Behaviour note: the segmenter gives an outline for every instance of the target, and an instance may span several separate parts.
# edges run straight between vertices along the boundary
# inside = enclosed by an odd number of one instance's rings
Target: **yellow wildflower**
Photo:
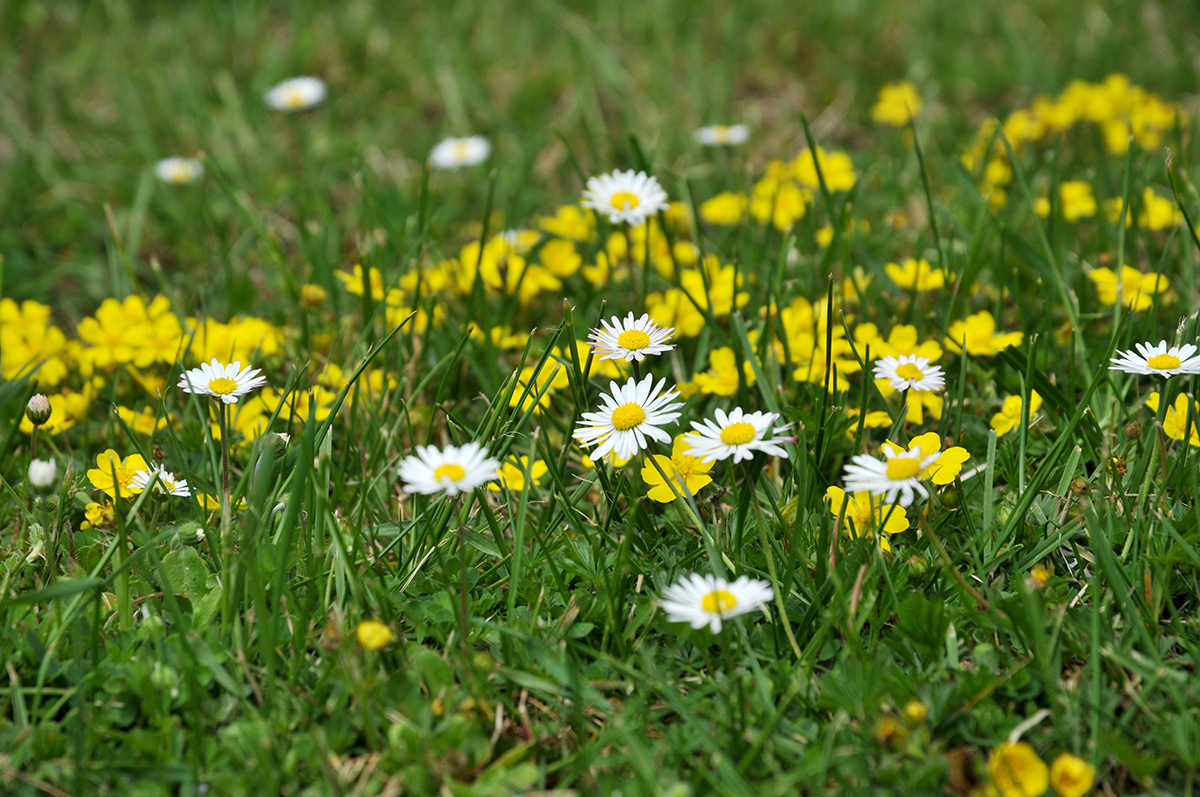
[[[1169,282],[1165,276],[1158,274],[1144,274],[1136,269],[1122,265],[1119,274],[1106,267],[1091,270],[1088,275],[1095,285],[1097,292],[1102,303],[1109,306],[1115,305],[1119,297],[1123,305],[1135,311],[1142,311],[1153,306],[1155,294],[1164,294],[1169,288]]]
[[[922,100],[916,88],[910,81],[885,84],[879,91],[876,102],[871,109],[870,113],[873,121],[895,127],[903,127],[919,114],[922,108]]]
[[[1050,785],[1048,768],[1030,745],[1024,742],[1003,743],[990,753],[987,765],[988,774],[993,784],[1003,797],[1041,797]]]
[[[909,524],[905,508],[897,505],[883,504],[878,497],[873,497],[867,490],[850,495],[837,486],[829,486],[826,492],[826,499],[830,511],[835,518],[841,515],[845,503],[846,530],[854,537],[874,534],[882,530],[882,535],[890,535],[907,531]],[[890,545],[885,536],[880,535],[879,539],[880,547],[885,551],[890,551]]]
[[[739,385],[739,378],[734,350],[728,347],[722,347],[710,351],[709,359],[710,371],[696,374],[694,381],[701,394],[728,396],[735,395]],[[755,378],[751,364],[747,361],[742,363],[747,385],[754,384]]]
[[[574,241],[567,239],[553,239],[545,243],[539,251],[539,258],[541,265],[553,275],[559,278],[565,278],[576,274],[582,265],[582,258],[577,251]]]
[[[359,264],[354,264],[351,274],[341,271],[335,272],[335,276],[342,281],[347,290],[351,293],[360,296],[365,294],[363,267]],[[379,269],[369,268],[367,276],[371,296],[376,302],[384,300],[384,291],[382,275]]]
[[[1163,430],[1172,440],[1183,440],[1188,430],[1189,423],[1188,414],[1188,395],[1182,393],[1177,396],[1173,406],[1167,408],[1163,421]],[[1189,445],[1200,448],[1200,402],[1193,401],[1191,411]],[[1145,403],[1156,414],[1159,410],[1160,396],[1156,390],[1150,394]]]
[[[1024,333],[1016,332],[995,334],[995,319],[988,311],[982,311],[967,318],[950,324],[945,342],[947,349],[955,353],[961,353],[964,337],[967,353],[978,356],[991,356],[1004,349],[1021,343]]]
[[[908,290],[926,291],[941,288],[945,282],[946,274],[942,269],[933,269],[927,260],[908,258],[902,264],[888,263],[885,267],[885,274],[899,287]]]
[[[1063,752],[1055,759],[1050,768],[1050,784],[1056,793],[1062,797],[1082,797],[1093,788],[1095,776],[1095,769],[1084,760],[1069,753]]]
[[[723,192],[702,203],[699,209],[700,218],[707,223],[720,226],[736,225],[744,218],[749,202],[745,194],[730,192]]]
[[[355,635],[360,646],[369,651],[377,651],[391,644],[396,639],[393,633],[387,625],[373,620],[368,620],[360,623],[356,628]]]
[[[799,153],[791,164],[792,171],[801,185],[812,190],[819,190],[820,186],[817,170],[818,165],[826,186],[830,192],[842,192],[851,190],[856,183],[857,177],[851,158],[845,152],[835,151],[828,153],[818,145],[815,160],[809,147]]]
[[[1023,404],[1021,395],[1009,395],[1005,399],[1001,410],[993,416],[990,422],[990,427],[996,431],[998,437],[1006,434],[1014,429],[1021,421],[1023,413]],[[1042,405],[1042,397],[1034,390],[1030,391],[1030,402],[1029,415],[1031,420]]]
[[[498,492],[505,488],[513,492],[521,492],[525,486],[525,475],[529,460],[528,456],[520,456],[518,462],[506,460],[496,472],[498,480],[488,483],[487,487],[490,491]],[[547,473],[548,467],[544,461],[537,459],[529,469],[530,479],[535,484]]]
[[[950,484],[961,473],[963,464],[970,458],[970,454],[963,447],[953,446],[940,453],[939,457],[922,473],[922,478],[926,478],[938,485]],[[940,451],[942,440],[936,432],[929,432],[910,439],[908,447],[910,451],[920,447],[921,457],[925,458]],[[896,453],[902,453],[905,449],[886,440],[883,445]]]
[[[115,525],[115,514],[112,502],[105,501],[100,503],[94,502],[88,503],[85,508],[85,519],[80,525],[81,529],[109,527]]]
[[[129,497],[133,494],[129,488],[135,473],[140,470],[148,470],[147,464],[140,454],[133,454],[122,460],[114,449],[108,449],[97,456],[96,460],[97,468],[87,470],[87,476],[94,488],[101,490],[113,498],[118,489],[122,498]],[[116,479],[117,486],[114,490],[114,471]]]
[[[586,242],[592,239],[595,226],[595,218],[592,211],[576,205],[565,205],[558,208],[554,216],[540,218],[538,222],[540,229],[548,233],[579,242]]]
[[[700,457],[689,456],[690,447],[684,440],[685,435],[681,434],[675,438],[671,457],[653,455],[655,460],[669,481],[664,481],[662,474],[654,465],[648,462],[642,468],[641,475],[644,482],[652,487],[647,494],[650,499],[662,503],[669,503],[676,499],[676,492],[681,495],[695,495],[713,480],[708,474],[714,463],[703,463]]]

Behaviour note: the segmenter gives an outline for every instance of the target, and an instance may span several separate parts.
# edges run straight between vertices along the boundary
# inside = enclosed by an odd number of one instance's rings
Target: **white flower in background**
[[[297,111],[309,109],[321,103],[326,98],[327,90],[326,84],[320,78],[304,76],[286,80],[271,88],[264,96],[264,101],[271,109],[285,111]]]
[[[695,140],[701,145],[710,147],[739,145],[748,140],[750,131],[746,125],[740,124],[733,125],[715,125],[707,126],[697,129],[694,133]]]
[[[192,183],[200,179],[204,173],[203,163],[198,158],[170,157],[157,162],[155,166],[155,174],[161,181],[172,184],[183,184]]]
[[[405,492],[427,494],[443,492],[451,496],[470,491],[491,481],[502,463],[489,456],[488,448],[471,441],[460,447],[450,446],[441,451],[432,446],[417,446],[415,454],[406,458],[400,465],[399,476],[405,483],[403,487]]]
[[[267,381],[265,377],[259,376],[261,369],[241,368],[240,361],[223,365],[214,357],[210,363],[205,363],[182,374],[178,385],[184,392],[211,396],[219,399],[226,404],[237,403],[239,397],[258,387],[266,385]]]
[[[733,457],[735,463],[751,459],[756,451],[787,459],[788,453],[776,444],[793,441],[791,437],[770,437],[789,428],[790,424],[774,427],[780,416],[769,412],[744,413],[738,406],[727,414],[720,408],[715,411],[716,423],[707,419],[700,423],[693,421],[692,426],[696,431],[686,434],[683,439],[691,448],[689,455],[701,458],[702,462],[708,463]]]
[[[940,366],[931,366],[929,358],[915,355],[902,354],[897,356],[888,355],[877,361],[874,368],[874,378],[887,380],[892,389],[903,391],[911,389],[920,392],[939,392],[944,386],[944,375]]]
[[[57,468],[55,459],[44,460],[32,459],[28,471],[28,481],[32,487],[40,491],[45,491],[53,487],[57,479]]]
[[[610,173],[589,178],[581,206],[592,209],[608,218],[611,223],[626,223],[632,226],[642,225],[648,217],[668,208],[667,195],[654,177],[631,170],[624,172],[618,170]]]
[[[130,491],[136,494],[142,492],[148,488],[152,482],[156,483],[156,491],[183,498],[191,495],[186,480],[177,479],[173,473],[164,469],[161,465],[152,464],[148,470],[138,470],[132,475],[129,487]]]
[[[742,576],[732,582],[716,576],[691,574],[665,590],[658,602],[671,622],[687,622],[695,630],[707,625],[713,633],[720,633],[724,619],[750,612],[766,604],[772,599],[773,591],[769,583]]]
[[[1197,347],[1191,344],[1168,347],[1164,339],[1157,345],[1146,343],[1135,343],[1136,351],[1128,351],[1118,352],[1118,357],[1111,358],[1110,370],[1142,375],[1157,375],[1165,378],[1175,375],[1190,375],[1200,373],[1200,357],[1196,357]]]
[[[623,321],[616,316],[611,317],[611,323],[602,319],[600,329],[591,329],[589,337],[601,360],[642,361],[646,355],[658,355],[673,349],[675,344],[665,343],[674,336],[675,330],[669,327],[661,327],[646,314],[636,319],[631,311]]]
[[[631,377],[623,387],[615,382],[610,383],[610,393],[601,394],[602,405],[598,411],[583,413],[582,420],[572,435],[584,447],[597,445],[596,449],[587,454],[592,461],[600,461],[611,452],[621,459],[627,460],[647,447],[646,436],[664,443],[671,443],[671,436],[659,427],[677,420],[680,414],[677,410],[683,403],[669,403],[680,395],[674,388],[660,395],[665,383],[665,378],[654,386],[653,375],[648,375],[639,383]]]
[[[444,140],[434,147],[429,156],[429,165],[439,169],[454,169],[482,164],[491,153],[491,145],[487,138],[480,136],[472,136],[464,138],[451,138]]]

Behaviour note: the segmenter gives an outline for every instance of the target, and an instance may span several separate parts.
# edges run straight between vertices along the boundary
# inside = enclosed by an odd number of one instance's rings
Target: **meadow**
[[[186,4],[17,0],[0,9],[0,778],[0,792],[17,795],[647,795],[940,794],[1015,797],[1194,793],[1200,759],[1200,355],[1200,194],[1193,179],[1200,100],[1200,27],[1186,2],[796,3],[590,2]]]

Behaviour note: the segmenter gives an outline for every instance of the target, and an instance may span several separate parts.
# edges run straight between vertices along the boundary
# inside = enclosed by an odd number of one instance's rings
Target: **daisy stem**
[[[221,401],[218,414],[221,441],[222,475],[221,508],[221,539],[223,574],[222,583],[228,592],[225,604],[231,618],[233,610],[232,565],[233,547],[231,523],[228,421],[228,405]]]

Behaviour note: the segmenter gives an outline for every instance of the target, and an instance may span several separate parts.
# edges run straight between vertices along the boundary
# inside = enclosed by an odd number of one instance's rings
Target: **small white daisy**
[[[658,355],[674,348],[674,344],[665,343],[674,336],[674,329],[669,327],[659,327],[646,313],[636,320],[631,311],[623,321],[614,315],[610,322],[601,319],[602,328],[590,330],[589,337],[600,360],[616,360],[621,359],[627,362],[634,360],[642,361],[646,355]]]
[[[427,494],[443,492],[450,496],[468,492],[494,479],[502,463],[490,457],[487,448],[474,441],[460,447],[450,446],[441,451],[432,446],[417,446],[415,454],[406,458],[400,465],[399,476],[405,483],[403,487],[405,492]]]
[[[724,619],[750,612],[768,603],[773,598],[773,590],[768,582],[742,576],[732,582],[712,575],[704,576],[692,573],[665,590],[658,602],[670,622],[687,622],[695,630],[708,625],[712,633],[720,633]]]
[[[641,225],[651,216],[668,207],[667,195],[655,178],[642,172],[616,170],[610,173],[589,178],[580,204],[608,217],[609,221],[614,224],[623,222],[633,226]]]
[[[182,374],[178,385],[184,392],[212,396],[227,404],[237,403],[239,397],[256,388],[267,385],[266,377],[259,376],[261,369],[241,368],[240,360],[223,366],[217,359],[213,358],[210,363],[205,363]]]
[[[1118,352],[1119,356],[1111,359],[1110,370],[1143,375],[1158,375],[1165,378],[1179,374],[1200,374],[1200,357],[1196,357],[1197,347],[1191,344],[1168,347],[1163,339],[1158,345],[1135,343],[1136,352],[1130,351]]]
[[[173,184],[186,184],[194,182],[201,178],[204,172],[203,164],[198,158],[170,157],[157,162],[155,166],[155,174],[161,181]]]
[[[690,447],[689,455],[701,458],[702,462],[708,463],[733,457],[735,463],[751,459],[756,451],[787,459],[788,453],[776,444],[793,441],[790,437],[771,437],[789,428],[790,424],[772,428],[780,416],[776,413],[764,412],[745,413],[739,406],[727,414],[721,409],[715,410],[716,422],[706,419],[700,423],[693,421],[692,425],[695,430],[682,438]]]
[[[931,465],[939,459],[940,451],[924,457],[920,446],[905,451],[884,446],[885,460],[881,461],[868,455],[856,455],[846,467],[844,475],[845,489],[847,493],[869,492],[873,495],[884,495],[883,504],[897,503],[904,508],[913,504],[915,492],[925,499],[929,496],[928,490],[921,482],[922,473]]]
[[[454,169],[477,165],[484,162],[491,153],[491,145],[487,138],[480,136],[473,136],[464,138],[451,138],[444,140],[434,147],[429,156],[429,165],[439,169]]]
[[[304,76],[288,79],[271,88],[264,96],[264,101],[271,109],[285,111],[299,111],[311,108],[319,104],[325,99],[327,92],[326,84],[320,78]]]
[[[893,389],[904,391],[912,389],[920,392],[939,391],[944,387],[944,375],[940,366],[932,366],[928,358],[915,355],[902,354],[898,356],[889,355],[877,360],[874,369],[874,378],[885,379]]]
[[[739,145],[748,140],[750,131],[746,125],[740,124],[733,125],[711,125],[697,129],[694,133],[695,139],[700,145],[710,147]]]
[[[164,469],[161,465],[153,464],[146,470],[138,470],[132,475],[129,487],[130,491],[136,494],[142,492],[148,488],[152,482],[156,482],[156,491],[179,497],[189,497],[191,493],[186,480],[177,479],[173,473]]]
[[[600,461],[612,451],[619,458],[627,460],[647,447],[646,436],[664,443],[671,443],[671,436],[658,427],[676,421],[681,414],[675,410],[683,406],[683,402],[669,403],[680,395],[674,388],[660,394],[665,383],[665,378],[654,385],[652,375],[648,375],[639,383],[631,377],[623,387],[614,382],[610,383],[610,393],[601,394],[602,407],[596,412],[583,413],[583,419],[572,434],[582,447],[597,445],[587,456],[594,461]]]

